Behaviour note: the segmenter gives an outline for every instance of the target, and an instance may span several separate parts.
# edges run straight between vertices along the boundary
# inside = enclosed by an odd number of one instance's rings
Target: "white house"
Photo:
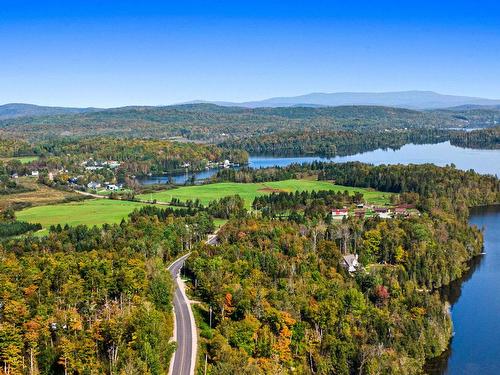
[[[114,184],[110,184],[106,186],[106,189],[112,191],[117,191],[121,189],[121,187]]]
[[[37,170],[33,171],[31,173],[32,178],[33,177],[38,177],[39,175],[39,171]]]
[[[102,185],[98,182],[89,182],[87,185],[88,188],[91,189],[95,189],[93,190],[100,188],[101,186]]]
[[[121,164],[120,162],[113,160],[109,160],[111,161],[108,161],[104,164],[107,164],[108,167],[112,169],[119,167]]]
[[[348,254],[343,256],[341,264],[345,268],[351,273],[351,272],[355,272],[360,265],[358,261],[358,255],[356,254]]]

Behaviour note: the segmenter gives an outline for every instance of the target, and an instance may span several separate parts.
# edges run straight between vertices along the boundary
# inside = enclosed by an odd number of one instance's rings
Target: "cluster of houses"
[[[383,219],[391,219],[397,217],[404,217],[419,216],[420,214],[414,205],[404,204],[392,207],[365,206],[364,204],[358,204],[355,209],[350,209],[346,207],[339,209],[333,209],[331,213],[333,219],[337,220],[341,220],[350,216],[353,216],[357,218],[361,218],[377,216]]]
[[[51,181],[55,178],[53,177],[59,173],[68,172],[64,170],[60,170],[58,171],[50,171],[47,175],[48,179]],[[33,170],[24,176],[29,177],[37,178],[40,176],[40,172],[37,170]],[[17,179],[19,178],[19,174],[17,173],[12,173],[10,177],[13,179]]]
[[[240,165],[239,163],[231,162],[231,161],[226,159],[226,160],[219,162],[213,162],[209,161],[207,164],[206,169],[222,168],[227,169],[234,167],[239,167]]]
[[[32,177],[38,178],[39,176],[39,172],[38,170],[34,170],[25,176]],[[17,179],[19,178],[19,174],[17,173],[13,173],[10,177],[13,179]]]
[[[87,184],[87,188],[92,190],[96,190],[101,188],[102,187],[109,191],[120,191],[123,187],[123,185],[121,184],[114,184],[108,183],[100,184],[102,183],[92,181]]]
[[[105,168],[115,169],[121,165],[121,163],[117,161],[113,160],[106,161],[102,162],[98,161],[94,161],[93,159],[89,159],[89,160],[82,162],[81,164],[86,170],[91,171],[99,170]]]

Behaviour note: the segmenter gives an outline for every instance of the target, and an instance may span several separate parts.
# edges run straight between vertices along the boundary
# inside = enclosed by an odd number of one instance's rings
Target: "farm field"
[[[36,178],[26,177],[21,177],[17,180],[19,184],[34,191],[13,194],[0,195],[0,210],[16,203],[29,203],[34,206],[58,203],[66,199],[78,197],[78,194],[54,189],[38,183]]]
[[[35,223],[40,223],[45,228],[59,224],[63,225],[67,224],[72,226],[82,224],[92,226],[96,225],[99,226],[105,223],[118,223],[135,209],[145,205],[143,203],[103,199],[93,199],[84,201],[33,207],[15,213],[18,220]]]
[[[389,202],[391,193],[380,192],[370,189],[356,188],[333,184],[327,181],[301,180],[292,179],[292,180],[277,181],[261,183],[219,183],[196,186],[189,186],[157,192],[150,194],[144,194],[136,197],[143,200],[148,200],[155,199],[160,202],[170,202],[172,198],[176,198],[182,201],[199,199],[201,203],[205,205],[214,200],[219,199],[225,196],[239,194],[245,201],[246,207],[250,208],[255,197],[276,192],[311,191],[329,190],[338,191],[349,191],[350,193],[359,192],[363,194],[365,199],[370,203],[382,205]]]

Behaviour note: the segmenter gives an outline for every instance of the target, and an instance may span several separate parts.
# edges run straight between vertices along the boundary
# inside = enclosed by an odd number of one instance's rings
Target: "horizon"
[[[296,1],[218,2],[209,6],[199,0],[171,4],[157,1],[108,3],[81,0],[69,3],[58,1],[6,1],[0,10],[0,61],[0,103],[32,103],[43,106],[84,107],[118,107],[130,105],[171,105],[194,100],[239,102],[258,101],[264,98],[298,96],[310,93],[420,91],[431,91],[453,95],[500,99],[500,91],[495,84],[500,73],[499,52],[490,47],[500,43],[500,5],[486,0],[478,8],[463,1],[433,3],[429,1],[407,4],[403,7],[396,1],[369,2],[359,1],[354,3],[315,1],[306,4]]]
[[[283,95],[274,97],[262,98],[239,102],[234,102],[227,100],[214,100],[194,99],[182,102],[178,102],[161,104],[128,104],[108,107],[98,106],[80,106],[70,105],[66,106],[58,105],[49,105],[27,102],[10,102],[0,103],[0,107],[10,105],[31,105],[41,107],[46,107],[77,108],[81,109],[90,108],[107,110],[105,109],[110,109],[130,107],[163,107],[196,104],[211,104],[219,106],[234,106],[243,105],[250,103],[265,101],[271,99],[288,98],[292,98],[310,95],[324,95],[347,94],[370,94],[368,95],[407,93],[430,93],[442,96],[449,96],[496,101],[500,101],[500,99],[494,98],[480,97],[469,95],[457,95],[427,90],[403,90],[399,91],[389,91],[359,92],[349,91],[327,92],[313,92],[292,96],[285,96]],[[391,105],[371,104],[340,104],[338,105],[318,105],[321,106],[328,107],[347,106],[351,105],[360,106],[384,106],[391,107]],[[304,105],[313,104],[305,102]],[[297,106],[301,106],[298,102]],[[392,106],[397,108],[399,106]],[[254,108],[259,108],[258,106]],[[403,106],[402,108],[407,108]]]

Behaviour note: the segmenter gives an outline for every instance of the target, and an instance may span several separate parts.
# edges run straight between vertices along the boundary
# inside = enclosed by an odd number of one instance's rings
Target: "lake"
[[[431,163],[442,166],[453,163],[459,168],[464,170],[473,169],[479,173],[500,175],[500,150],[485,150],[469,149],[452,146],[448,141],[443,143],[418,145],[408,144],[396,150],[388,149],[382,149],[346,156],[340,156],[328,158],[315,156],[295,157],[251,156],[249,160],[249,166],[253,168],[263,168],[276,166],[284,167],[294,163],[309,163],[313,161],[328,161],[339,162],[358,161],[377,165],[382,164],[416,164]],[[209,178],[217,173],[217,168],[198,172],[190,172],[165,176],[154,176],[141,178],[137,180],[145,185],[167,183],[170,178],[176,184],[183,184],[193,178],[198,182]]]
[[[454,328],[454,333],[449,350],[439,358],[430,362],[427,370],[430,375],[493,375],[500,374],[500,345],[499,341],[500,325],[499,315],[500,311],[500,206],[476,208],[471,211],[470,222],[484,229],[484,248],[485,254],[473,260],[469,271],[462,279],[458,280],[442,290],[444,296],[452,305],[451,311]]]
[[[300,163],[316,161],[324,161],[341,162],[358,161],[377,165],[384,164],[416,164],[431,163],[439,166],[443,166],[451,163],[455,164],[457,168],[465,170],[473,169],[479,173],[500,175],[500,150],[483,150],[463,148],[451,145],[448,141],[443,143],[418,145],[412,144],[408,144],[396,150],[388,149],[380,149],[348,156],[338,156],[329,158],[319,157],[278,157],[252,156],[249,161],[249,165],[255,168],[259,168],[275,166],[286,166],[293,163]]]

